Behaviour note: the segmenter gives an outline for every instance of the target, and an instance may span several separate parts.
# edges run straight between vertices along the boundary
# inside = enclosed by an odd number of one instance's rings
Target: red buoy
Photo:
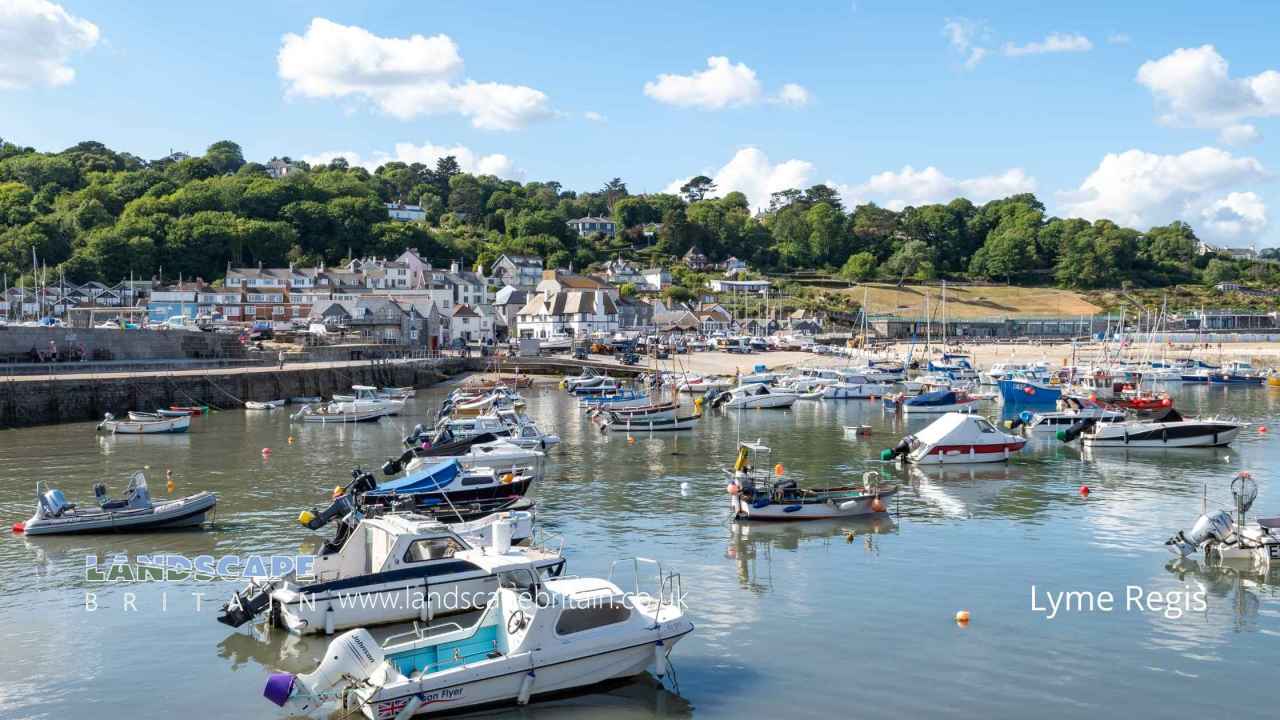
[[[1268,430],[1267,426],[1260,426],[1259,431],[1261,433],[1266,433]]]
[[[18,522],[13,524],[12,528],[12,532],[16,534],[20,534],[25,532],[25,524],[22,522]]]
[[[1090,488],[1086,485],[1082,485],[1079,489],[1079,494],[1083,497],[1087,497],[1090,493]]]

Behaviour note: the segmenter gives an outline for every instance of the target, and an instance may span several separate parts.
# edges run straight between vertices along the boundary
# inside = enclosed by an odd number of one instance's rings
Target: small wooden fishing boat
[[[879,473],[874,471],[864,473],[862,486],[851,485],[821,488],[801,488],[795,480],[784,478],[782,464],[775,466],[776,478],[769,475],[768,459],[771,450],[758,441],[754,443],[741,443],[730,483],[727,487],[733,517],[738,520],[794,521],[853,517],[886,512],[885,499],[897,493],[897,486],[882,486],[879,482]]]
[[[244,404],[246,409],[251,410],[271,410],[283,407],[286,401],[283,398],[278,400],[264,401],[246,401]]]
[[[638,420],[622,417],[615,419],[611,418],[602,425],[602,430],[617,432],[659,432],[688,430],[694,428],[701,416],[696,415],[681,417],[677,417],[661,420]]]
[[[309,423],[332,424],[339,424],[369,422],[376,421],[390,414],[386,408],[380,407],[373,407],[358,409],[347,408],[345,403],[331,403],[315,408],[306,404],[296,413],[291,416],[291,420]]]
[[[116,434],[162,434],[187,432],[190,425],[190,415],[184,415],[177,417],[159,417],[155,419],[133,420],[118,420],[110,413],[106,413],[102,422],[97,426],[98,430]]]

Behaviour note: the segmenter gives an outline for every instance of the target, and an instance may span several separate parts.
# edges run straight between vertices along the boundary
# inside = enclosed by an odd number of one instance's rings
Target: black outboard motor
[[[416,452],[411,449],[406,451],[398,458],[388,458],[381,468],[384,475],[389,476],[393,476],[401,472],[408,463],[414,459]]]
[[[1097,422],[1097,418],[1088,418],[1077,421],[1065,430],[1061,430],[1056,433],[1056,437],[1062,442],[1069,443],[1075,440],[1088,429],[1094,426]]]
[[[881,454],[881,460],[886,461],[891,461],[908,453],[911,448],[911,441],[915,438],[909,434],[903,438],[897,445],[890,449],[885,449]]]

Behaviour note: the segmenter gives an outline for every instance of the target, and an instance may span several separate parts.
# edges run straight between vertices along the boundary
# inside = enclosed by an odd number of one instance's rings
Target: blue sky
[[[1111,218],[1141,226],[1184,218],[1204,236],[1229,245],[1280,246],[1277,142],[1280,138],[1280,56],[1272,50],[1280,6],[1253,2],[1130,4],[1078,2],[1052,9],[1026,3],[811,2],[794,9],[773,4],[656,2],[641,4],[266,2],[205,4],[3,0],[0,10],[0,137],[50,151],[90,138],[151,158],[175,149],[196,153],[219,138],[239,141],[249,158],[345,156],[370,165],[388,157],[425,160],[462,147],[466,167],[522,179],[558,179],[571,189],[591,189],[618,175],[635,191],[656,191],[699,172],[762,203],[770,191],[801,183],[836,183],[848,202],[872,200],[889,206],[947,200],[960,193],[978,200],[1033,189],[1055,213]]]

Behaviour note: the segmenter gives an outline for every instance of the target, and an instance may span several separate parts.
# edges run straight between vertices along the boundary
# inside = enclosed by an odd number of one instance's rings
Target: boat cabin
[[[471,545],[439,521],[411,514],[398,513],[363,519],[337,552],[318,556],[315,562],[314,576],[319,583],[342,579],[409,568],[429,567],[424,563],[467,562],[454,559],[457,553],[473,549]],[[471,569],[480,570],[478,566],[467,563]]]

